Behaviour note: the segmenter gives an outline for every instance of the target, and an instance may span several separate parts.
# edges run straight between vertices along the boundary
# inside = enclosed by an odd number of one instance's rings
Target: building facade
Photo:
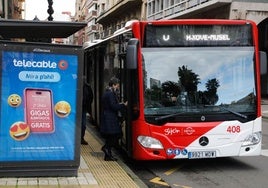
[[[268,0],[76,0],[77,9],[75,19],[77,21],[86,21],[88,24],[84,36],[86,41],[92,41],[92,40],[104,38],[110,35],[115,31],[123,27],[126,22],[130,20],[149,20],[172,19],[206,18],[209,19],[248,19],[252,20],[258,24],[265,22],[268,17]]]
[[[98,12],[97,23],[101,24],[103,28],[100,32],[100,36],[101,38],[106,37],[110,35],[117,30],[123,27],[124,27],[125,23],[130,20],[146,20],[146,16],[145,11],[146,1],[144,0],[99,0],[98,3],[97,10]]]
[[[148,0],[147,5],[147,20],[171,19],[194,18],[222,19],[249,19],[259,23],[268,17],[268,0]]]
[[[117,30],[123,27],[127,21],[135,19],[136,20],[146,20],[146,16],[145,12],[146,12],[145,6],[146,4],[146,0],[76,0],[76,10],[75,21],[86,21],[88,24],[87,28],[85,28],[84,34],[81,33],[77,35],[84,35],[85,41],[95,41],[93,40],[104,38],[110,35]]]
[[[96,0],[76,0],[76,9],[74,19],[74,21],[79,22],[85,22],[87,23],[87,27],[75,34],[74,40],[75,38],[75,43],[81,45],[86,41],[92,41],[101,37],[99,37],[100,23],[99,25],[96,21],[97,17],[97,5],[98,1]]]
[[[24,19],[25,17],[25,0],[1,0],[0,3],[0,17],[6,19]]]

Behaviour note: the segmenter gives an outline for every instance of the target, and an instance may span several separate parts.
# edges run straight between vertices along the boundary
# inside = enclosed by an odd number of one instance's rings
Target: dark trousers
[[[84,138],[86,129],[86,120],[87,122],[86,117],[86,110],[85,112],[83,108],[82,115],[82,119],[81,134],[81,140]]]
[[[105,137],[105,145],[103,146],[106,150],[107,149],[108,152],[111,156],[111,152],[112,148],[114,148],[118,147],[119,138],[120,138],[118,134],[106,134]]]

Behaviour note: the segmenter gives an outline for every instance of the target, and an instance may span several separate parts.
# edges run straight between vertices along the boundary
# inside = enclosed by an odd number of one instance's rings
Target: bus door
[[[125,120],[126,125],[125,129],[126,135],[126,145],[127,151],[129,156],[132,156],[132,139],[131,134],[132,136],[132,130],[131,125],[133,120],[137,119],[138,115],[139,115],[138,106],[138,101],[139,97],[138,92],[139,94],[138,83],[138,73],[137,69],[138,57],[138,40],[136,39],[130,39],[127,46],[126,53],[126,80],[125,89],[127,92],[126,98],[128,102],[126,117],[126,122]]]

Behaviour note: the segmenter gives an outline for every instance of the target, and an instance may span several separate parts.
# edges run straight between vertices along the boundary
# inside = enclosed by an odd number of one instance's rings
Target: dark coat
[[[82,102],[83,100],[82,105],[83,112],[87,113],[86,112],[92,113],[91,112],[91,104],[93,100],[93,93],[91,87],[88,83],[84,83],[83,88],[83,97]]]
[[[120,123],[119,124],[118,111],[119,111],[123,109],[125,107],[124,104],[119,104],[119,101],[115,92],[114,93],[111,89],[107,89],[104,94],[102,98],[102,103],[103,107],[101,121],[101,129],[100,129],[103,134],[120,134],[118,135],[122,134],[122,129]]]

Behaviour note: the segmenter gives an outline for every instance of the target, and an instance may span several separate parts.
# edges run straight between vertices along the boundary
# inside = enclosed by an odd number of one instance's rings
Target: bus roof
[[[176,20],[161,20],[145,21],[133,20],[126,22],[125,26],[122,28],[114,32],[113,35],[110,36],[102,40],[98,40],[86,42],[83,44],[84,49],[91,47],[108,40],[123,33],[130,31],[132,28],[133,23],[138,22],[139,22],[146,25],[147,24],[160,25],[179,24],[187,24],[192,25],[190,24],[198,25],[209,24],[214,25],[212,24],[230,25],[235,24],[233,25],[242,24],[240,25],[247,24],[255,24],[253,21],[249,20],[240,20],[220,19],[178,19]]]
[[[125,26],[122,28],[114,32],[112,36],[111,34],[111,36],[104,39],[103,40],[99,39],[91,41],[85,42],[83,46],[84,46],[85,50],[86,49],[100,43],[108,40],[123,33],[130,31],[133,28],[131,27],[134,22],[138,22],[138,20],[132,20],[127,22],[126,22]]]

